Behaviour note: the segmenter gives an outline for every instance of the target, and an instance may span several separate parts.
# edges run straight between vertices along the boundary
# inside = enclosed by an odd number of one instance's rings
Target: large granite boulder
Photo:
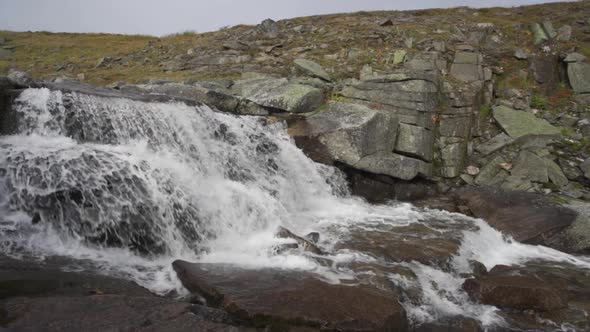
[[[394,115],[361,105],[341,102],[330,102],[324,110],[292,124],[288,132],[294,137],[298,146],[304,150],[311,158],[319,162],[330,164],[340,163],[358,170],[362,170],[370,173],[386,175],[399,179],[410,180],[419,175],[429,176],[431,172],[430,165],[421,160],[408,157],[393,153],[395,147],[398,130],[398,120]]]
[[[223,308],[233,316],[259,327],[272,326],[300,326],[300,328],[319,328],[323,330],[352,331],[408,331],[408,326],[405,310],[396,298],[375,288],[361,285],[356,286],[329,284],[318,279],[312,274],[303,272],[263,269],[248,270],[230,266],[210,264],[193,264],[183,261],[174,261],[173,266],[183,284],[188,290],[205,298],[209,306]]]
[[[322,90],[313,86],[294,83],[285,78],[254,78],[237,81],[232,88],[233,92],[265,108],[294,113],[302,113],[314,111],[323,101],[324,95]]]
[[[330,82],[331,80],[330,75],[317,63],[310,60],[304,59],[295,59],[294,63],[296,70],[302,72],[307,75],[314,77]]]

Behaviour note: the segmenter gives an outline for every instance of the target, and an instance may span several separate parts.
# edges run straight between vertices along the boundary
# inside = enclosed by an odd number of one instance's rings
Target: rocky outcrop
[[[205,298],[210,306],[222,308],[228,311],[232,316],[258,327],[295,326],[344,331],[366,331],[385,330],[406,331],[408,327],[405,310],[396,299],[373,288],[361,285],[356,286],[336,285],[326,283],[305,272],[270,270],[244,270],[234,267],[210,264],[193,264],[182,261],[174,261],[173,266],[183,284],[188,290]]]
[[[419,176],[428,176],[432,173],[431,165],[421,160],[394,153],[399,125],[395,115],[378,111],[362,105],[339,102],[330,102],[325,109],[295,123],[290,129],[290,134],[294,137],[297,144],[314,160],[328,164],[341,163],[350,167],[372,173],[385,175],[404,180],[410,180]]]

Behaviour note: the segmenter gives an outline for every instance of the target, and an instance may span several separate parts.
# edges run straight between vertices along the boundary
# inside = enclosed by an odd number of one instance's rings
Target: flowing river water
[[[514,265],[538,261],[590,270],[588,258],[571,256],[549,248],[521,244],[492,229],[484,221],[442,211],[417,208],[409,204],[393,202],[386,205],[372,205],[348,193],[344,177],[337,169],[312,162],[293,143],[282,124],[267,125],[258,117],[240,117],[216,112],[205,106],[190,106],[180,103],[152,103],[40,89],[26,89],[14,102],[19,120],[17,135],[0,136],[0,252],[17,258],[42,260],[54,256],[69,258],[71,270],[86,270],[129,278],[156,293],[185,292],[171,267],[174,259],[212,263],[227,263],[249,268],[273,268],[309,271],[333,283],[351,281],[364,277],[349,264],[353,262],[373,263],[382,260],[360,246],[357,234],[395,234],[397,228],[418,230],[406,239],[416,238],[421,243],[446,238],[458,242],[459,248],[445,267],[413,261],[383,263],[397,264],[413,271],[417,277],[411,280],[399,274],[391,273],[387,277],[402,289],[420,288],[420,301],[406,301],[404,305],[411,319],[419,323],[457,314],[475,318],[486,326],[504,323],[496,307],[474,303],[462,289],[463,274],[471,271],[469,260],[479,260],[489,269],[498,264]],[[320,234],[319,246],[326,253],[322,258],[308,252],[276,250],[292,240],[274,236],[279,225],[301,235],[314,231]]]

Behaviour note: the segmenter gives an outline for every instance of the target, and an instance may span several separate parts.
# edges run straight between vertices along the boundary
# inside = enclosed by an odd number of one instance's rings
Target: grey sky
[[[441,7],[448,7],[468,5],[474,7],[497,6],[512,6],[546,2],[537,0],[392,0],[0,0],[0,29],[5,30],[25,31],[29,30],[34,31],[42,30],[58,32],[99,32],[159,35],[190,30],[201,32],[215,30],[222,26],[241,24],[254,24],[268,17],[278,20],[283,18],[342,12],[350,12],[362,10],[399,10]]]

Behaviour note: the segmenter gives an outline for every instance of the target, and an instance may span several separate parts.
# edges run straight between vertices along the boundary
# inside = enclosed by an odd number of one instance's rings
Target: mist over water
[[[356,280],[355,272],[346,265],[352,261],[375,262],[379,260],[368,253],[347,249],[335,249],[335,244],[348,238],[355,229],[381,230],[421,223],[442,234],[459,234],[462,243],[448,270],[413,262],[399,264],[411,269],[418,277],[416,282],[391,273],[390,279],[400,287],[420,287],[423,291],[421,304],[405,304],[411,318],[416,321],[427,321],[460,314],[480,320],[484,325],[503,324],[496,308],[471,302],[461,288],[463,279],[460,274],[470,271],[469,260],[476,259],[490,268],[498,264],[523,264],[531,260],[542,260],[590,269],[590,262],[548,248],[521,244],[492,229],[483,221],[452,213],[418,208],[408,204],[371,205],[347,192],[345,178],[337,169],[314,163],[295,146],[282,124],[266,125],[261,118],[233,116],[217,112],[205,106],[193,107],[178,103],[148,103],[29,88],[14,103],[19,116],[18,135],[0,137],[0,251],[21,259],[40,259],[55,256],[71,258],[71,269],[82,269],[129,278],[157,293],[184,292],[170,265],[176,259],[213,263],[227,263],[249,268],[273,268],[311,271],[327,281]],[[321,234],[320,246],[327,254],[322,257],[306,252],[278,251],[278,247],[293,240],[277,238],[274,233],[280,225],[300,235],[315,231]],[[333,264],[325,265],[319,258],[328,258]]]

